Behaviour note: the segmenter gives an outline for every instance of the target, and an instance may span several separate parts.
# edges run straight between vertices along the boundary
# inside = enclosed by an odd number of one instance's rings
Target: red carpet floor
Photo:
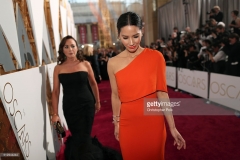
[[[187,146],[187,150],[177,150],[173,145],[173,139],[168,129],[167,130],[168,133],[167,138],[165,152],[165,160],[240,160],[240,151],[239,147],[240,139],[240,119],[235,116],[179,116],[174,116],[175,122],[178,129],[186,141]],[[96,114],[93,127],[92,135],[95,136],[96,135],[99,140],[103,145],[108,146],[120,151],[119,143],[115,140],[113,132],[114,127],[112,123],[111,124],[112,118],[111,104],[110,93],[111,95],[110,85],[108,81],[104,81],[99,84],[99,87],[102,107],[100,112]],[[179,92],[175,92],[172,88],[168,88],[170,98],[194,98],[188,94]],[[211,107],[216,110],[225,110],[218,106],[212,104],[208,106],[205,102],[201,104],[195,104],[197,105],[201,105],[201,107]],[[63,146],[57,156],[57,160],[64,160],[63,152],[65,147]]]

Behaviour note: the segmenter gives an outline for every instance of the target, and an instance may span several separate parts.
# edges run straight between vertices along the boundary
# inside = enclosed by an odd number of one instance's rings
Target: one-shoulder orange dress
[[[165,65],[165,61],[163,55],[159,52],[155,50],[148,49],[144,49],[130,64],[121,70],[115,73],[116,80],[118,88],[118,92],[121,103],[119,130],[119,140],[122,153],[124,160],[164,160],[164,155],[166,136],[166,131],[163,113],[154,115],[148,115],[144,114],[144,99],[149,98],[157,98],[157,91],[167,92],[166,79]]]

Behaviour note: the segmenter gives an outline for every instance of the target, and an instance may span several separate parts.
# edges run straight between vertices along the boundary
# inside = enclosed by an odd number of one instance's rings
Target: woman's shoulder
[[[116,67],[117,69],[119,65],[121,65],[126,58],[126,53],[123,52],[125,51],[122,52],[115,56],[111,58],[109,58],[108,63],[108,67],[113,69],[113,71]]]
[[[146,52],[148,52],[149,56],[150,56],[154,59],[159,59],[163,58],[163,55],[160,51],[148,48],[146,48]]]

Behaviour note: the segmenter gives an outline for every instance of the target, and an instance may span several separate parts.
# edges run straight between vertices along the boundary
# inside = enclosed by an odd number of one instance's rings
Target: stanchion
[[[210,74],[211,74],[209,69],[207,69],[208,75],[208,91],[207,95],[208,93],[207,98],[206,104],[210,104],[212,102],[209,100],[210,90]]]

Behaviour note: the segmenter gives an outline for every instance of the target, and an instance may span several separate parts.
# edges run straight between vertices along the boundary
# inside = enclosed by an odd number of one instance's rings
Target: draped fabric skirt
[[[157,98],[156,92],[143,98],[130,102],[122,103],[121,108],[120,121],[119,138],[122,155],[124,160],[164,160],[164,155],[166,136],[166,130],[165,126],[164,117],[162,113],[155,115],[145,115],[144,112],[144,98]]]

